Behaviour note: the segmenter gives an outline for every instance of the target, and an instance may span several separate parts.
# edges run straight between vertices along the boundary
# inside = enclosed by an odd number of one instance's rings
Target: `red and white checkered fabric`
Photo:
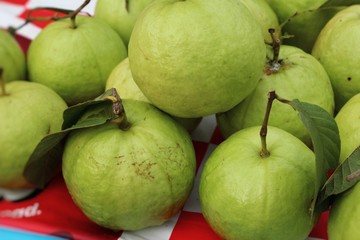
[[[54,179],[45,189],[28,198],[18,201],[0,200],[0,226],[19,229],[72,239],[81,239],[96,240],[101,239],[138,240],[142,239],[155,240],[197,240],[201,239],[212,240],[217,240],[221,238],[215,234],[206,222],[201,213],[198,196],[198,183],[203,164],[209,155],[222,140],[216,125],[216,121],[214,116],[205,117],[192,135],[193,143],[195,147],[197,162],[197,176],[192,194],[180,213],[162,225],[132,232],[127,231],[115,232],[100,227],[88,220],[82,212],[76,207],[68,193],[61,174]],[[0,28],[15,27],[23,23],[29,9],[37,7],[59,7],[69,9],[76,9],[84,1],[78,0],[0,0]],[[29,44],[47,23],[35,22],[27,25],[18,32],[17,39],[25,52]],[[328,212],[324,212],[321,216],[318,224],[310,234],[309,239],[327,239],[327,231],[326,231]],[[83,11],[93,14],[96,1],[93,0]],[[5,192],[0,189],[0,199]],[[50,16],[45,11],[43,16]]]

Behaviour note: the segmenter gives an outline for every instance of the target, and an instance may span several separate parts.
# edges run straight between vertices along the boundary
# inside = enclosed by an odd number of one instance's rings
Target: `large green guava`
[[[30,81],[41,83],[53,89],[70,105],[92,99],[104,92],[106,80],[113,68],[127,56],[127,51],[125,46],[119,35],[107,24],[93,17],[83,16],[77,16],[75,29],[69,19],[65,19],[53,22],[46,26],[34,40],[30,44],[28,51],[28,68]]]
[[[338,12],[334,17],[329,20],[320,33],[313,47],[312,53],[321,63],[328,73],[333,86],[335,97],[335,104],[336,110],[339,110],[351,97],[360,92],[360,67],[359,69],[360,56],[360,4],[350,6]]]
[[[265,55],[265,45],[260,26],[248,9],[238,0],[214,0],[210,1],[196,0],[160,0],[152,3],[139,15],[134,27],[128,48],[130,65],[134,80],[143,93],[154,105],[173,116],[189,118],[205,116],[230,109],[246,97],[255,87],[259,80]]]
[[[258,239],[277,240],[281,239],[302,240],[306,239],[314,225],[315,219],[311,217],[310,208],[313,197],[316,178],[315,165],[315,155],[303,142],[287,132],[275,127],[268,126],[267,143],[268,156],[261,156],[262,144],[259,136],[260,126],[240,130],[224,141],[214,150],[205,163],[200,179],[199,194],[202,212],[205,218],[212,228],[224,239],[230,240],[249,239]]]
[[[30,156],[41,139],[47,135],[55,132],[60,131],[63,120],[62,115],[67,106],[63,99],[51,89],[38,83],[23,81],[11,81],[5,85],[6,93],[4,94],[0,92],[0,111],[1,133],[0,144],[1,148],[0,161],[0,188],[15,189],[34,187],[23,177],[23,170]]]
[[[217,114],[217,121],[222,135],[226,137],[241,129],[257,125],[261,125],[265,112],[268,99],[268,92],[274,90],[280,96],[286,99],[298,99],[301,101],[315,104],[323,108],[331,114],[334,112],[334,96],[330,80],[326,72],[320,63],[311,55],[306,53],[297,47],[281,45],[277,64],[273,62],[273,50],[268,47],[268,59],[264,66],[264,72],[255,90],[246,99],[230,110],[226,112]],[[297,137],[307,144],[311,145],[311,139],[308,131],[298,117],[298,113],[288,106],[279,102],[274,102],[269,120],[269,125],[275,126],[285,130]]]
[[[195,176],[196,163],[194,150],[190,136],[187,131],[169,116],[148,103],[135,100],[123,99],[123,105],[125,110],[129,128],[120,127],[119,123],[109,122],[101,126],[74,131],[68,136],[65,146],[62,169],[66,185],[74,201],[89,219],[104,227],[116,230],[136,230],[151,226],[162,224],[181,210],[192,189]]]

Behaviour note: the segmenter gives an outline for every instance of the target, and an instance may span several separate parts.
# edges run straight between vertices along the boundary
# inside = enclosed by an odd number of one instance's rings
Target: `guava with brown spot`
[[[62,169],[66,185],[74,201],[89,219],[101,226],[115,230],[138,230],[143,228],[162,224],[181,210],[191,191],[194,183],[196,164],[194,148],[189,133],[169,116],[150,104],[145,102],[127,99],[122,100],[127,119],[126,126],[111,121],[101,126],[73,131],[67,139],[64,152]]]

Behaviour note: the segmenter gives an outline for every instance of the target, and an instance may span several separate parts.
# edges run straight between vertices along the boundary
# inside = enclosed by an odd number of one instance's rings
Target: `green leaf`
[[[115,93],[113,90],[109,90],[94,100],[88,101],[69,108],[65,110],[63,115],[64,117],[63,128],[61,131],[50,134],[44,137],[37,145],[29,159],[25,167],[23,174],[26,179],[38,188],[44,188],[48,183],[60,170],[64,143],[65,139],[70,132],[75,130],[88,128],[98,126],[118,117],[119,116],[113,112],[113,102],[108,97]]]
[[[298,111],[300,119],[308,130],[311,137],[316,159],[316,164],[317,180],[315,183],[315,187],[314,200],[311,208],[313,213],[315,209],[315,204],[320,188],[326,181],[330,170],[334,170],[338,164],[340,153],[340,138],[338,128],[334,118],[329,113],[319,106],[312,104],[295,100],[288,102],[294,109]]]
[[[320,205],[330,197],[344,192],[354,186],[360,179],[360,145],[352,153],[352,154],[338,166],[325,183],[319,194],[318,200],[317,204]]]
[[[356,4],[360,4],[360,0],[330,0],[326,1],[322,6],[321,4],[321,9],[322,7],[339,6],[348,6]]]

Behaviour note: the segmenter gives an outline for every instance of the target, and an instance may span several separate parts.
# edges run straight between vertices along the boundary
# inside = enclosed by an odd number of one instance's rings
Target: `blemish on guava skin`
[[[157,164],[153,162],[140,161],[142,162],[134,162],[130,165],[134,166],[135,173],[140,176],[145,178],[146,179],[151,180],[155,178],[151,173],[151,167]]]
[[[353,79],[351,77],[347,77],[347,80],[350,81]]]

